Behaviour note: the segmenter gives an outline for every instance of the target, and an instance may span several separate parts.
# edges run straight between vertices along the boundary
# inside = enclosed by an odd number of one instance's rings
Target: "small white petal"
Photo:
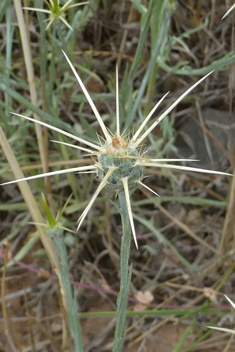
[[[61,170],[45,173],[32,176],[24,178],[11,181],[4,183],[1,184],[1,186],[3,185],[16,183],[24,181],[26,181],[43,177],[51,176],[60,174],[71,173],[79,171],[92,170],[97,169],[96,166],[90,165],[91,166],[87,166],[72,168]]]
[[[131,210],[130,197],[128,185],[128,177],[124,177],[126,178],[122,178],[121,180],[123,184],[125,195],[127,207],[128,213],[129,218],[131,227],[134,240],[136,247],[138,250],[138,245],[137,241],[135,228],[133,218],[132,212]]]
[[[105,126],[99,113],[90,96],[87,90],[79,76],[77,72],[72,64],[70,60],[64,51],[62,50],[63,53],[73,72],[80,86],[90,105],[94,113],[103,132],[108,143],[111,143],[112,141],[112,140]]]

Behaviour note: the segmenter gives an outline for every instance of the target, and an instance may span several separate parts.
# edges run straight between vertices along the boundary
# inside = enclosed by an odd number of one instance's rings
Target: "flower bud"
[[[107,147],[107,152],[99,155],[98,159],[98,163],[100,167],[98,170],[98,177],[101,181],[107,172],[110,167],[117,167],[117,170],[112,173],[107,182],[105,188],[110,191],[117,193],[124,190],[122,179],[128,177],[128,187],[130,192],[133,193],[138,186],[137,181],[141,181],[143,177],[144,167],[137,165],[137,161],[140,156],[139,152],[125,140],[120,136],[114,136],[111,145]],[[131,156],[135,157],[132,160]]]

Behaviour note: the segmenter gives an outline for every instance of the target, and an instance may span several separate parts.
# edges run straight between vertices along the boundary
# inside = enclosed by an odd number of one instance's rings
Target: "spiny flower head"
[[[68,232],[75,232],[61,225],[61,218],[70,200],[72,195],[68,198],[62,209],[59,211],[58,212],[56,216],[53,216],[45,196],[46,195],[42,194],[41,199],[41,204],[46,215],[47,221],[46,220],[45,224],[40,224],[40,225],[45,227],[48,230],[59,229],[64,230]]]
[[[73,29],[66,20],[64,16],[65,12],[71,8],[83,5],[88,3],[89,2],[84,2],[73,4],[70,3],[74,0],[68,0],[64,5],[60,6],[60,0],[44,0],[45,4],[48,6],[49,10],[37,8],[28,7],[24,7],[24,9],[26,9],[45,13],[49,14],[49,19],[45,21],[49,21],[46,27],[47,31],[52,24],[54,20],[58,18],[59,19],[71,30],[73,30]]]
[[[130,196],[140,184],[158,196],[154,191],[142,183],[145,167],[159,167],[209,173],[228,175],[227,173],[171,164],[167,162],[189,161],[186,159],[148,159],[145,155],[141,155],[140,148],[142,142],[148,135],[179,102],[211,73],[206,75],[192,86],[184,93],[169,107],[164,112],[143,134],[142,132],[147,123],[163,100],[169,92],[165,94],[162,98],[153,108],[135,133],[132,138],[126,137],[120,133],[119,104],[118,71],[116,67],[116,131],[114,135],[106,128],[101,117],[88,92],[71,62],[65,53],[63,52],[74,74],[96,117],[105,138],[99,138],[99,143],[95,144],[50,125],[41,121],[37,120],[14,113],[16,115],[37,123],[58,132],[79,142],[85,145],[86,147],[79,146],[57,141],[53,141],[59,143],[84,151],[96,160],[93,165],[78,167],[46,173],[4,183],[5,184],[13,183],[48,176],[73,172],[95,172],[100,182],[89,203],[78,220],[78,229],[79,229],[95,200],[104,187],[113,193],[117,198],[119,192],[124,192],[125,195],[129,218],[136,247],[138,248],[135,229],[131,207]]]
[[[109,167],[117,168],[111,175],[106,186],[106,189],[113,191],[117,194],[125,189],[122,180],[122,179],[126,177],[128,178],[128,186],[131,193],[137,188],[137,182],[142,180],[143,176],[144,167],[136,165],[136,160],[132,157],[140,158],[139,152],[129,145],[127,141],[123,140],[128,146],[124,148],[118,148],[116,147],[114,152],[109,153],[109,149],[107,153],[99,155],[98,161],[100,165],[100,169],[98,169],[98,177],[101,181],[107,172]],[[113,140],[117,140],[117,136],[114,136]],[[119,140],[123,137],[119,136]]]

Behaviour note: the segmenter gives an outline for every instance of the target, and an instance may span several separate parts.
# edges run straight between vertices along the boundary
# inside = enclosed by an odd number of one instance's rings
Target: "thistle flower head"
[[[64,5],[60,5],[60,0],[44,0],[44,2],[48,7],[48,9],[25,7],[23,8],[26,9],[45,13],[49,15],[49,18],[45,21],[48,21],[46,28],[47,31],[54,21],[54,20],[58,18],[60,20],[71,30],[73,30],[73,29],[66,20],[64,14],[65,16],[65,12],[71,8],[83,5],[88,3],[89,2],[84,2],[73,4],[71,4],[72,0],[68,0]]]
[[[98,170],[98,177],[101,181],[107,172],[109,167],[115,167],[116,169],[112,174],[109,179],[105,187],[107,190],[117,193],[124,190],[122,179],[127,177],[128,181],[128,186],[131,193],[136,189],[138,185],[137,182],[142,180],[143,176],[144,168],[145,167],[136,165],[136,158],[138,159],[140,156],[139,152],[125,139],[121,136],[115,135],[112,139],[112,143],[107,148],[107,152],[99,155],[98,160],[100,167]]]
[[[61,225],[61,218],[72,196],[73,195],[69,196],[69,197],[61,210],[59,211],[58,212],[56,216],[53,216],[45,196],[46,195],[42,194],[41,199],[41,204],[44,211],[47,219],[45,223],[46,224],[40,224],[40,225],[45,227],[47,230],[59,229],[74,233],[72,232],[75,232]]]
[[[185,159],[149,159],[140,154],[140,145],[152,130],[161,122],[164,117],[168,115],[179,102],[211,73],[206,75],[192,86],[184,93],[169,107],[164,112],[143,134],[143,130],[157,108],[169,92],[165,94],[161,100],[155,105],[138,129],[132,138],[125,137],[120,132],[119,105],[118,70],[116,67],[116,131],[114,135],[109,132],[104,124],[102,119],[88,92],[71,62],[65,53],[63,52],[83,92],[86,97],[104,135],[104,139],[100,138],[99,143],[95,144],[50,125],[44,122],[17,114],[16,115],[37,123],[60,133],[85,145],[85,148],[78,145],[74,145],[57,141],[59,143],[84,151],[95,158],[96,162],[92,165],[78,167],[46,173],[6,183],[13,183],[58,174],[62,174],[72,172],[95,172],[100,182],[89,203],[78,220],[78,229],[79,229],[95,200],[104,187],[118,197],[118,192],[124,192],[128,211],[129,218],[136,247],[138,248],[134,223],[131,208],[130,196],[136,189],[140,184],[158,196],[158,194],[148,187],[142,182],[145,167],[161,167],[182,170],[229,175],[227,173],[171,164],[167,162],[172,162],[185,161]]]

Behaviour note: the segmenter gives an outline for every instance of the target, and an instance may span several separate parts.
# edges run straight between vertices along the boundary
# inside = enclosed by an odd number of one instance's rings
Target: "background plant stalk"
[[[31,101],[33,105],[38,106],[37,92],[35,82],[34,67],[33,69],[32,57],[29,38],[29,34],[26,27],[22,9],[21,1],[17,0],[14,0],[15,9],[19,27],[22,44],[22,46],[27,74],[27,79],[28,79],[30,95]],[[42,163],[43,172],[48,172],[48,168],[47,161],[45,155],[43,136],[42,129],[40,125],[35,123],[35,128],[39,149],[40,158]],[[33,115],[34,119],[39,120],[39,117],[34,113]],[[46,180],[45,183],[46,185]]]
[[[59,288],[59,293],[63,307],[62,313],[63,315],[63,331],[62,346],[68,345],[69,337],[67,329],[67,323],[68,301],[67,292],[64,286],[60,272],[59,267],[59,258],[52,241],[50,237],[45,234],[43,223],[44,225],[44,220],[39,208],[27,182],[27,181],[18,184],[19,188],[31,215],[32,219],[39,234],[42,244],[45,249],[49,259],[52,267],[57,276],[60,289]],[[4,152],[13,172],[15,177],[19,179],[24,177],[24,176],[16,159],[2,129],[0,128],[0,144]]]

